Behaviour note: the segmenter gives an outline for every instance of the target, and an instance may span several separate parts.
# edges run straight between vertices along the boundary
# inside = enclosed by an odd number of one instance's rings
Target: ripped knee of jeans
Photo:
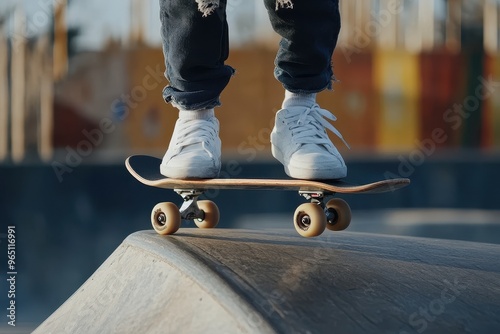
[[[198,9],[203,15],[203,17],[206,17],[213,13],[219,6],[219,0],[196,0],[196,1],[198,5]]]
[[[278,10],[280,8],[292,9],[293,8],[293,4],[291,0],[276,0],[276,10]]]

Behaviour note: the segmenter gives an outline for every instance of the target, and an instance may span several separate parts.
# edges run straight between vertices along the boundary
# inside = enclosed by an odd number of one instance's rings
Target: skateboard
[[[295,179],[196,179],[174,179],[163,176],[160,172],[161,159],[143,155],[135,155],[127,158],[125,163],[126,167],[132,176],[145,185],[155,187],[173,190],[183,198],[183,204],[178,208],[175,204],[168,202],[158,203],[151,212],[151,222],[155,231],[163,235],[174,234],[179,228],[182,220],[193,220],[199,228],[213,228],[218,224],[220,215],[217,205],[209,200],[197,200],[205,191],[215,189],[246,189],[289,190],[299,191],[297,192],[309,202],[300,205],[295,211],[293,221],[296,230],[302,237],[313,237],[322,234],[326,229],[336,231],[344,230],[349,226],[351,219],[351,211],[347,202],[339,198],[333,198],[325,203],[325,198],[330,197],[338,193],[348,194],[369,193],[382,193],[396,190],[408,185],[411,180],[404,178],[388,179],[366,184],[357,185],[341,180],[316,181]]]

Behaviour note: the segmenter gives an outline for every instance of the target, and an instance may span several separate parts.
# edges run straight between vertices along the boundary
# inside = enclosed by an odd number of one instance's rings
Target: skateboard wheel
[[[327,223],[326,228],[333,231],[339,231],[344,230],[350,225],[351,219],[351,210],[347,202],[342,199],[338,198],[334,198],[327,202],[325,209],[326,214],[327,218]]]
[[[181,222],[181,216],[179,210],[175,204],[168,202],[163,202],[157,204],[153,209],[151,215],[151,221],[154,229],[158,234],[165,235],[173,234],[179,229]]]
[[[213,201],[207,200],[202,200],[197,202],[199,209],[203,211],[204,215],[203,219],[195,219],[194,221],[196,225],[200,228],[214,228],[218,224],[220,215],[219,210],[217,206]]]
[[[313,203],[304,203],[297,208],[294,215],[294,224],[295,228],[300,235],[304,237],[312,237],[317,236],[323,233],[326,227],[326,216],[323,210],[320,205]]]

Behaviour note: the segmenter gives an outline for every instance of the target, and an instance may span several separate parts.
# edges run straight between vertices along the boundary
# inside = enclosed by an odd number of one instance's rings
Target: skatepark
[[[144,333],[212,332],[217,333],[268,333],[387,332],[404,333],[425,331],[456,333],[460,332],[483,333],[493,332],[500,327],[499,311],[500,287],[498,259],[500,246],[402,237],[374,236],[370,234],[350,233],[321,237],[317,240],[305,239],[295,234],[282,231],[216,230],[187,229],[166,239],[149,230],[132,234],[76,292],[33,333],[93,333],[97,332]]]
[[[23,175],[27,191],[5,181],[5,192],[24,196],[23,202],[3,201],[11,208],[6,212],[20,212],[22,203],[31,203],[27,216],[32,218],[32,225],[17,224],[20,264],[25,272],[17,284],[19,304],[29,303],[30,309],[19,307],[19,319],[32,319],[24,327],[37,333],[148,332],[289,332],[363,332],[367,331],[413,333],[425,328],[425,332],[472,332],[489,333],[499,328],[498,257],[500,250],[498,212],[493,209],[471,210],[478,202],[495,204],[494,190],[499,181],[493,179],[489,185],[478,175],[474,181],[486,185],[480,189],[462,186],[452,199],[461,203],[461,208],[433,209],[430,196],[421,196],[423,188],[439,191],[431,181],[446,169],[457,183],[466,184],[459,177],[469,166],[463,161],[453,164],[435,161],[413,176],[417,183],[393,193],[343,196],[353,207],[353,220],[348,230],[339,232],[326,231],[319,237],[308,239],[297,235],[292,223],[293,209],[304,200],[294,192],[222,190],[210,198],[220,206],[221,222],[217,228],[208,230],[195,229],[193,223],[185,222],[174,236],[160,236],[154,232],[149,221],[151,207],[158,201],[179,201],[179,197],[167,190],[149,188],[139,183],[120,165],[106,167],[86,165],[75,171],[74,177],[59,185],[50,168],[27,167],[23,170],[3,168],[2,174],[13,180]],[[392,166],[393,161],[351,162],[353,170],[369,179]],[[265,172],[272,178],[281,172],[279,164],[242,165],[242,178]],[[484,167],[484,176],[493,175],[498,166],[490,161]],[[408,203],[419,200],[420,209],[410,209]]]
[[[217,203],[221,219],[215,229],[200,229],[188,219],[174,235],[158,235],[151,226],[151,210],[159,201],[182,205],[182,199],[171,190],[148,187],[134,179],[124,166],[130,155],[163,156],[179,113],[162,99],[162,91],[167,83],[159,28],[158,1],[128,0],[21,1],[0,1],[0,264],[0,299],[3,311],[0,334],[39,333],[500,333],[500,99],[500,4],[496,1],[392,1],[341,1],[342,28],[333,58],[333,90],[319,93],[316,102],[338,118],[331,122],[349,144],[350,150],[335,136],[331,138],[347,162],[349,182],[360,184],[399,178],[410,178],[411,185],[393,192],[370,194],[335,194],[352,208],[352,221],[347,231],[327,231],[311,239],[300,236],[293,226],[294,210],[307,201],[295,191],[260,189],[210,189],[201,197]],[[236,69],[216,111],[221,127],[223,179],[285,178],[283,166],[271,156],[270,134],[283,100],[283,88],[273,75],[279,39],[272,29],[261,1],[231,0],[227,2],[231,49],[227,63]]]

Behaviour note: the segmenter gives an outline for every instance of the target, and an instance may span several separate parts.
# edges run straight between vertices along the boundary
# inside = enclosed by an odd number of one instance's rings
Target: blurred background
[[[148,154],[161,157],[166,149],[177,114],[173,108],[163,102],[161,92],[167,81],[163,76],[164,66],[161,44],[158,0],[1,0],[0,9],[0,240],[2,264],[6,263],[6,226],[16,225],[18,273],[18,323],[30,328],[41,322],[77,289],[130,232],[149,228],[149,210],[159,201],[179,202],[179,198],[166,191],[148,188],[135,181],[125,170],[124,159],[131,154]],[[342,31],[333,59],[336,80],[333,92],[322,92],[318,97],[321,106],[332,111],[339,118],[335,124],[351,146],[350,151],[332,137],[347,160],[350,181],[363,182],[395,177],[411,177],[412,186],[392,194],[344,196],[354,210],[351,231],[500,243],[500,106],[499,1],[495,0],[345,0],[341,1]],[[238,70],[222,96],[223,106],[218,109],[223,147],[223,177],[285,177],[282,167],[270,157],[269,140],[275,113],[280,107],[284,91],[273,75],[273,63],[279,39],[270,27],[262,1],[228,0],[231,52],[228,63]],[[301,199],[293,192],[229,191],[207,193],[221,207],[221,227],[282,227],[293,229],[290,218]],[[3,270],[0,295],[7,291]]]

